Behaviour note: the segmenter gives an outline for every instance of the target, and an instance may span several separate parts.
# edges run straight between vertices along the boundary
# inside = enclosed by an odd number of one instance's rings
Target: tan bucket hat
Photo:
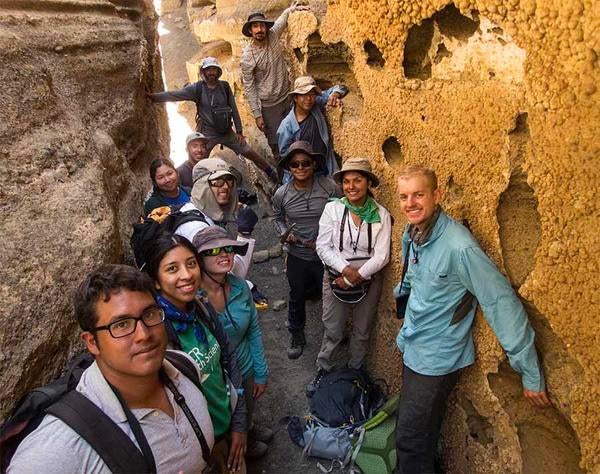
[[[308,93],[314,90],[318,95],[323,95],[320,89],[317,85],[314,78],[310,76],[299,76],[294,82],[294,89],[288,95],[303,95]]]
[[[356,158],[350,158],[345,161],[342,166],[341,170],[333,174],[332,178],[337,182],[341,184],[343,177],[344,173],[351,171],[355,171],[360,172],[366,174],[370,178],[372,187],[375,187],[379,185],[379,179],[372,171],[372,167],[370,161],[366,158],[362,158],[358,157]]]

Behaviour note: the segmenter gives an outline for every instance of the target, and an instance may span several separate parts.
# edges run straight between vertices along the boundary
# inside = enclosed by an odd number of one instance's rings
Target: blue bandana
[[[204,328],[196,315],[196,310],[194,302],[190,305],[192,309],[190,312],[182,312],[175,307],[172,303],[160,295],[156,295],[156,300],[158,304],[165,312],[166,317],[172,324],[177,334],[183,333],[189,330],[190,326],[193,328],[194,334],[198,342],[205,345],[209,343]]]

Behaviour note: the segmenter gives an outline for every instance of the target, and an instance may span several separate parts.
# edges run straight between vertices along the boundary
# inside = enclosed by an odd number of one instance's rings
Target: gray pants
[[[349,348],[349,358],[348,367],[357,369],[363,365],[367,352],[370,333],[374,323],[382,288],[382,279],[379,273],[371,277],[371,283],[367,294],[360,302],[353,304],[343,303],[336,298],[331,289],[328,275],[326,270],[323,280],[323,310],[322,319],[324,326],[324,335],[320,351],[317,358],[317,366],[327,371],[334,370],[333,358],[338,347],[343,338],[344,331],[348,318],[352,317],[352,331]]]

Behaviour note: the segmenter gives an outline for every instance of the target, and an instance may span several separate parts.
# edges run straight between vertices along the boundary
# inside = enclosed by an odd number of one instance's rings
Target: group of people
[[[212,148],[219,143],[248,158],[280,185],[272,198],[275,229],[286,249],[286,273],[289,284],[288,327],[290,334],[289,359],[298,359],[305,348],[306,301],[322,299],[323,334],[313,380],[306,386],[309,397],[323,376],[336,368],[338,352],[351,318],[347,367],[365,370],[370,340],[383,287],[383,271],[390,259],[393,219],[388,210],[375,200],[373,192],[381,183],[368,158],[350,157],[339,167],[324,112],[327,106],[339,106],[347,90],[342,84],[322,92],[312,77],[299,77],[291,88],[279,38],[292,11],[307,8],[294,5],[273,22],[260,13],[251,14],[241,31],[252,40],[241,55],[244,89],[257,125],[265,134],[277,164],[277,169],[247,144],[229,83],[219,80],[223,70],[214,58],[206,58],[201,65],[202,80],[181,90],[152,94],[153,101],[192,100],[198,105],[198,128],[185,140],[189,159],[177,169],[168,159],[155,159],[149,168],[153,187],[143,203],[144,215],[159,220],[165,209],[187,216],[173,231],[160,232],[146,243],[135,266],[105,265],[88,274],[76,292],[74,308],[84,344],[96,361],[82,374],[76,388],[127,434],[155,472],[201,472],[209,466],[221,472],[246,472],[245,457],[264,456],[274,432],[254,423],[255,404],[267,391],[269,372],[259,319],[250,283],[246,280],[255,243],[251,233],[259,217],[237,201],[241,175],[221,159],[208,157]],[[436,449],[447,400],[461,369],[474,363],[475,355],[471,330],[478,302],[505,351],[512,367],[522,375],[525,396],[537,407],[549,405],[542,369],[534,345],[534,332],[512,287],[485,254],[467,229],[441,210],[442,193],[434,171],[423,166],[408,166],[399,172],[397,190],[400,209],[408,223],[403,235],[403,276],[393,295],[405,303],[404,320],[395,342],[403,355],[402,380],[396,434],[397,473],[436,473]],[[101,454],[64,420],[50,414],[18,447],[8,472],[110,472]],[[164,356],[168,348],[183,355],[197,370],[199,386]]]

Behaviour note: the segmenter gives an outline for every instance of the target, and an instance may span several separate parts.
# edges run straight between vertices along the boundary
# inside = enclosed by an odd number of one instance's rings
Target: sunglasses
[[[233,253],[235,250],[233,246],[223,246],[225,247],[221,247],[205,250],[200,253],[201,256],[215,256],[219,255],[222,251],[226,253]]]
[[[223,178],[217,178],[213,180],[209,180],[209,182],[210,186],[219,188],[220,187],[224,186],[226,182],[230,188],[233,187],[233,186],[235,179],[234,177],[225,177]]]
[[[293,169],[300,168],[308,168],[312,166],[313,164],[314,163],[310,160],[301,160],[303,161],[299,161],[291,162],[289,163],[289,167]]]

